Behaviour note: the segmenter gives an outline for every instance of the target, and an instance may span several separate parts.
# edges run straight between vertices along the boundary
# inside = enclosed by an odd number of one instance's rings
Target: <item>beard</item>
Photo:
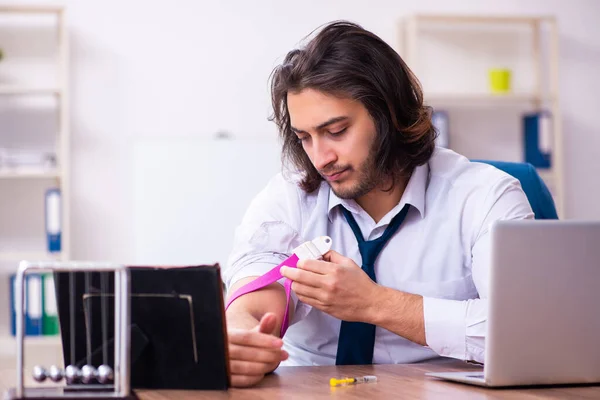
[[[347,169],[355,176],[352,182],[330,182],[329,184],[334,193],[341,199],[347,200],[360,198],[375,189],[381,183],[377,177],[375,162],[375,152],[372,148],[367,158],[356,170],[351,166],[339,166],[333,165],[324,170],[320,171],[323,175],[326,171],[328,175],[332,173],[328,171],[340,171]]]

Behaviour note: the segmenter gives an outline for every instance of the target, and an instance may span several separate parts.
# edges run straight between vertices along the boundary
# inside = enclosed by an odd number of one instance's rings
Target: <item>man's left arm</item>
[[[472,276],[479,298],[466,300],[450,300],[427,297],[423,297],[423,314],[426,344],[439,355],[465,360],[484,362],[485,350],[485,337],[487,329],[488,300],[489,288],[489,274],[491,262],[491,251],[490,228],[494,222],[504,220],[511,220],[534,219],[534,214],[525,194],[516,180],[512,180],[508,185],[504,180],[500,190],[498,186],[491,190],[486,201],[491,205],[486,205],[487,213],[483,216],[471,249],[472,263]]]
[[[479,299],[461,300],[438,299],[404,292],[375,284],[355,262],[333,251],[326,254],[323,261],[307,260],[299,261],[297,269],[282,267],[282,274],[293,281],[292,288],[300,300],[341,320],[366,322],[386,329],[416,343],[428,346],[440,355],[459,359],[483,362],[487,314],[488,280],[490,257],[489,229],[492,222],[500,220],[533,219],[533,213],[525,195],[517,183],[508,186],[500,195],[496,195],[482,223],[472,248],[472,275],[479,294]]]

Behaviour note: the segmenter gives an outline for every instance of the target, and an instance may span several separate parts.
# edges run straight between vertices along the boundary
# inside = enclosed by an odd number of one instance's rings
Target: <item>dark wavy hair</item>
[[[431,109],[423,104],[422,90],[418,80],[399,55],[379,37],[356,24],[345,21],[336,21],[324,26],[317,35],[302,48],[292,50],[286,56],[282,64],[276,67],[271,74],[271,92],[273,113],[270,119],[277,124],[282,140],[282,158],[284,163],[288,161],[304,175],[299,187],[309,193],[318,188],[323,179],[311,162],[291,128],[286,95],[290,92],[296,93],[309,88],[342,98],[349,98],[361,102],[366,108],[374,122],[377,131],[374,152],[376,178],[387,179],[392,178],[394,183],[400,177],[410,175],[416,166],[422,165],[430,159],[435,147],[436,132],[431,121]]]

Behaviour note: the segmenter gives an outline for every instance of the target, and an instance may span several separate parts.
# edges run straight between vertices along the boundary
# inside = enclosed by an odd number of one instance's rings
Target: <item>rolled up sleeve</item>
[[[440,355],[465,360],[483,362],[484,356],[485,320],[486,322],[487,299],[477,299],[461,301],[425,297],[423,301],[425,323],[426,339],[428,346]]]
[[[235,283],[242,279],[253,276],[261,276],[279,264],[289,256],[294,248],[303,242],[299,233],[300,212],[297,202],[297,195],[293,186],[278,174],[252,201],[234,235],[232,251],[226,264],[223,269],[223,278],[227,291]]]

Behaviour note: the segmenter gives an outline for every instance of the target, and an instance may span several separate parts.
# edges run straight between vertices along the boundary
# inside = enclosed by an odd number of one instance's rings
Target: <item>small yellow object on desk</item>
[[[363,377],[341,378],[342,379],[331,378],[330,381],[330,386],[335,387],[333,386],[346,385],[351,385],[361,383],[370,383],[377,382],[377,377],[375,376],[363,376]]]

